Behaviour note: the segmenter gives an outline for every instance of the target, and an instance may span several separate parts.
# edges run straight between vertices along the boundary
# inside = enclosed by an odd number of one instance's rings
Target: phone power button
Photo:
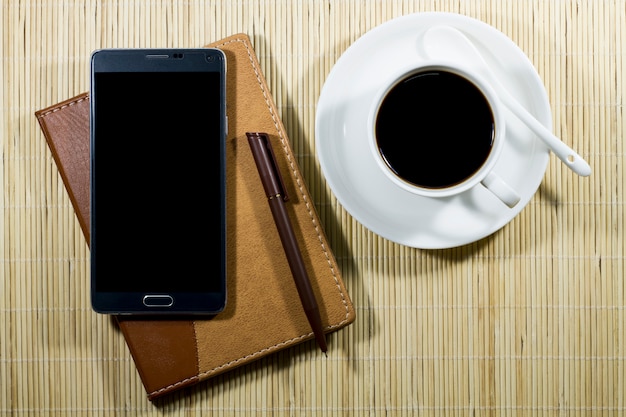
[[[147,307],[171,307],[174,301],[172,296],[166,295],[147,295],[143,297],[143,304]]]

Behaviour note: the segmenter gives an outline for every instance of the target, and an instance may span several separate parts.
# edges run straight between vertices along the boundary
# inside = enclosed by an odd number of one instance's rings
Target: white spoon
[[[449,59],[452,53],[461,60],[477,69],[493,86],[498,92],[503,104],[507,107],[543,141],[552,151],[561,160],[573,171],[581,176],[590,176],[591,168],[587,162],[571,148],[554,135],[533,116],[507,91],[484,60],[481,54],[472,42],[461,31],[449,26],[437,26],[427,30],[423,39],[423,47],[429,58]]]

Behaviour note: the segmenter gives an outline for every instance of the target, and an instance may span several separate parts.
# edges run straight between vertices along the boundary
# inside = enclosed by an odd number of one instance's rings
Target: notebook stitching
[[[39,118],[43,118],[49,115],[50,114],[57,112],[66,108],[77,104],[88,99],[90,95],[86,95],[86,96],[70,102],[58,107],[56,107],[52,109],[37,116]]]
[[[319,242],[340,295],[346,312],[344,320],[339,325],[343,324],[348,319],[349,313],[348,303],[339,283],[335,269],[332,264],[331,258],[327,249],[323,242],[322,236],[320,232],[319,226],[315,220],[311,207],[311,204],[303,190],[303,185],[297,169],[286,145],[286,139],[283,135],[276,115],[273,111],[267,92],[264,88],[261,79],[259,70],[252,56],[252,52],[247,41],[238,38],[236,41],[242,42],[248,55],[249,61],[256,75],[257,81],[265,99],[265,102],[273,121],[284,151],[297,183],[301,195],[307,209],[308,214],[316,232]],[[230,43],[226,41],[223,45]],[[338,325],[328,327],[333,328]]]
[[[247,41],[244,39],[237,38],[235,40],[223,43],[222,46],[234,41],[241,42],[244,46],[248,55],[249,62],[254,70],[258,84],[264,96],[266,105],[269,111],[278,135],[281,141],[282,146],[297,183],[299,190],[304,202],[311,221],[315,230],[322,250],[326,258],[330,270],[338,290],[342,298],[342,302],[346,311],[345,318],[340,324],[345,323],[349,315],[349,307],[345,295],[342,291],[330,258],[329,253],[323,242],[322,236],[320,232],[319,226],[315,220],[311,207],[311,204],[303,190],[303,185],[297,169],[286,145],[286,139],[283,135],[276,115],[273,111],[267,92],[264,88],[261,79],[259,70],[252,56],[252,52]],[[333,328],[338,325],[333,326],[328,327]]]
[[[323,242],[319,227],[313,215],[310,203],[306,197],[300,177],[297,174],[297,170],[289,152],[287,152],[286,141],[281,131],[279,123],[274,112],[262,83],[258,69],[251,54],[251,52],[248,42],[244,39],[236,38],[218,45],[217,47],[223,46],[233,42],[241,42],[247,51],[249,61],[256,75],[258,84],[261,89],[278,135],[288,160],[297,182],[299,190],[317,234],[320,245],[328,263],[332,275],[343,303],[346,313],[344,320],[337,324],[328,326],[328,330],[341,326],[348,320],[349,314],[349,309],[346,297],[342,290],[337,277],[335,268],[333,266],[327,249]],[[258,351],[239,358],[198,374],[198,375],[167,386],[152,392],[151,396],[170,390],[191,380],[198,378],[203,378],[238,363],[243,362],[281,347],[289,345],[295,341],[303,339],[313,334],[308,333],[262,349]]]
[[[295,341],[303,339],[312,334],[312,333],[300,336],[262,349],[258,351],[226,363],[194,376],[190,377],[154,391],[149,394],[151,397],[170,390],[185,384],[190,381],[198,379],[199,380],[207,376],[218,372],[223,369],[226,369],[238,363],[245,362],[253,358],[283,347],[288,345]]]

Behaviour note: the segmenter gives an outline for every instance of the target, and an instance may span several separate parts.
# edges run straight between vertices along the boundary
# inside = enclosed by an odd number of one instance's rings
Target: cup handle
[[[520,201],[520,197],[515,190],[514,190],[496,174],[494,172],[490,172],[482,181],[482,185],[490,191],[504,203],[509,207],[512,208]]]

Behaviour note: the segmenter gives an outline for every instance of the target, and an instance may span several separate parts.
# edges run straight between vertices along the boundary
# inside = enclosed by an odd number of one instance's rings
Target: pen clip
[[[276,185],[276,181],[270,181],[280,189],[276,193],[272,192],[268,192],[270,198],[276,195],[280,195],[283,201],[288,201],[289,199],[283,178],[281,174],[273,148],[271,144],[269,136],[267,133],[257,132],[247,132],[246,135],[249,141],[254,140],[255,138],[259,140],[264,148],[268,151],[267,153],[272,172],[266,173],[279,181]]]

